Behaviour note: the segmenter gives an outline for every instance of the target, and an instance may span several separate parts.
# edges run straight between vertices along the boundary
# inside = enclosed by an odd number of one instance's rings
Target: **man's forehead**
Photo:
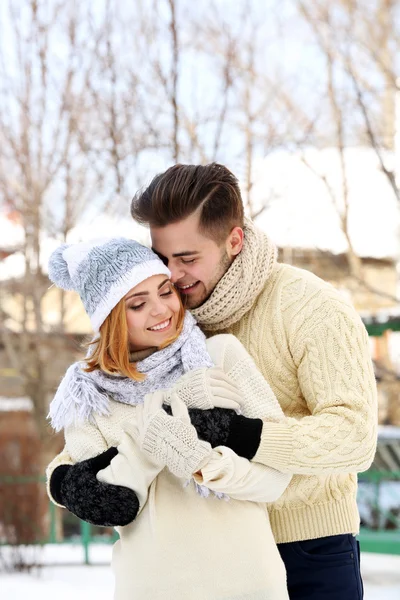
[[[150,231],[153,249],[157,252],[163,254],[183,256],[200,252],[207,238],[201,235],[199,231],[192,227],[187,227],[184,222],[173,224],[163,227],[151,227]]]

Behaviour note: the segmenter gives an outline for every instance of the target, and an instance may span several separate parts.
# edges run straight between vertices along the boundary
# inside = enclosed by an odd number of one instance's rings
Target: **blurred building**
[[[363,319],[371,336],[371,351],[375,363],[380,397],[380,422],[400,425],[400,336],[399,332],[400,306],[400,203],[375,151],[366,147],[346,147],[342,155],[335,147],[273,152],[259,163],[252,191],[251,204],[252,213],[257,215],[256,222],[279,246],[281,260],[309,270],[331,283],[352,301]],[[400,159],[395,152],[382,152],[381,156],[388,171],[394,172],[396,181],[400,181],[399,172]],[[359,263],[359,272],[355,275],[350,265],[353,253]]]

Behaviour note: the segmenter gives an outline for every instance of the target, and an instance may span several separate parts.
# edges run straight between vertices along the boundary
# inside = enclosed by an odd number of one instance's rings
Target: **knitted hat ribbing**
[[[72,245],[63,245],[53,252],[49,260],[49,279],[60,288],[67,290],[74,290],[79,293],[85,309],[91,321],[94,331],[98,331],[101,325],[114,307],[131,289],[143,281],[154,275],[163,274],[170,278],[171,272],[153,251],[135,241],[123,238],[110,238],[87,243],[80,243]]]

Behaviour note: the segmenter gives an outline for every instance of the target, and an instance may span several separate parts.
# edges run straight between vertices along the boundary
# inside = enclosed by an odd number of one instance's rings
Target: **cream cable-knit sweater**
[[[59,464],[73,463],[100,453],[110,446],[118,445],[119,453],[108,468],[98,474],[99,480],[131,487],[138,495],[141,510],[133,523],[119,529],[120,539],[114,547],[112,564],[116,577],[115,600],[241,600],[288,600],[285,570],[273,538],[265,503],[275,501],[288,485],[291,476],[241,458],[228,449],[221,447],[212,451],[207,462],[195,476],[197,482],[217,492],[225,492],[231,497],[229,501],[212,497],[202,498],[191,484],[184,488],[184,482],[144,456],[125,424],[134,421],[135,407],[111,401],[111,416],[96,416],[96,423],[70,428],[66,431],[66,449],[48,466],[48,478]],[[221,335],[207,340],[207,348],[215,365],[221,367],[239,386],[243,400],[243,415],[258,417],[263,415],[278,424],[283,418],[283,413],[272,391],[241,344],[233,336]]]
[[[276,266],[249,312],[225,331],[232,333],[242,342],[271,386],[287,418],[283,423],[264,422],[261,444],[254,460],[294,475],[291,483],[281,498],[269,506],[271,524],[277,543],[295,541],[345,533],[356,533],[359,529],[359,516],[356,503],[357,473],[367,470],[373,459],[376,447],[377,405],[376,387],[366,330],[353,307],[331,286],[309,272],[287,265],[281,264]]]

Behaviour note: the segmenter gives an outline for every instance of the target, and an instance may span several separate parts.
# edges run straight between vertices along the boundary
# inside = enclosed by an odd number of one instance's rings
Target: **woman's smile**
[[[182,306],[178,294],[170,280],[162,274],[153,276],[145,280],[130,290],[125,298],[126,306],[126,317],[129,336],[130,350],[134,351],[154,347],[160,347],[176,334]]]
[[[170,329],[170,327],[172,323],[172,317],[169,317],[169,318],[151,327],[147,328],[149,331],[156,332],[163,332]]]

